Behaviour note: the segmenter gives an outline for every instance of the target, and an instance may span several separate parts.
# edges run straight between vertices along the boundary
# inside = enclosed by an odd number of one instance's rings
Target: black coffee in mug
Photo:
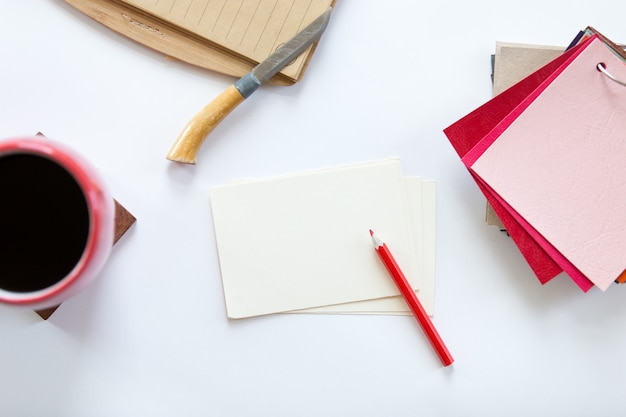
[[[89,210],[86,198],[76,179],[63,167],[56,162],[39,154],[25,152],[0,155],[0,289],[22,293],[35,291],[50,287],[65,277],[78,263],[85,249],[89,234]]]

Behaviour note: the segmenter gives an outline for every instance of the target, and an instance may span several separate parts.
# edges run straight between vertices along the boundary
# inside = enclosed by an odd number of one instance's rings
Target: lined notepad
[[[240,0],[236,1],[218,0],[66,0],[71,4],[109,27],[146,45],[187,62],[229,74],[240,76],[247,72],[334,4],[334,0]],[[300,79],[315,46],[304,53],[279,73],[286,81],[294,82]]]

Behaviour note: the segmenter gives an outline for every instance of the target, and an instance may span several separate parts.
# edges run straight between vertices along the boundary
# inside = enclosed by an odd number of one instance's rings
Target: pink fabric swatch
[[[613,82],[595,68],[601,61],[618,78],[626,79],[626,66],[601,40],[594,36],[570,52],[558,67],[469,151],[465,153],[463,160],[488,192],[503,206],[537,244],[584,289],[582,284],[587,278],[604,291],[626,269],[626,165],[622,162],[626,151],[626,88]]]
[[[465,157],[472,149],[527,97],[538,88],[556,71],[580,52],[582,46],[576,46],[545,66],[448,127],[444,132],[461,158]],[[518,248],[541,283],[545,283],[557,275],[563,270],[527,230],[527,225],[520,223],[519,218],[493,194],[491,190],[475,177],[477,184],[500,219]],[[583,278],[575,281],[584,292],[588,290],[594,285],[589,281]]]

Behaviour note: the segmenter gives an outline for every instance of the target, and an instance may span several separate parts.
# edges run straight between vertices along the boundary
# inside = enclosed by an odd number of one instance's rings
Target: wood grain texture
[[[248,57],[229,51],[222,46],[182,29],[159,17],[135,8],[123,1],[115,0],[64,0],[71,6],[103,25],[118,33],[152,49],[162,53],[166,56],[202,68],[239,78],[248,73],[258,62]],[[288,86],[302,79],[317,45],[316,41],[307,55],[299,72],[295,78],[280,72],[267,81],[272,84]],[[336,0],[330,2],[334,8]]]

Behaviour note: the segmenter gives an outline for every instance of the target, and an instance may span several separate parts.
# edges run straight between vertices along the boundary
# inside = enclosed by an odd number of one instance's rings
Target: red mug
[[[98,171],[82,156],[64,144],[44,137],[19,137],[0,141],[0,303],[39,309],[56,306],[82,289],[96,277],[108,259],[113,244],[114,232],[115,208],[114,201]]]

